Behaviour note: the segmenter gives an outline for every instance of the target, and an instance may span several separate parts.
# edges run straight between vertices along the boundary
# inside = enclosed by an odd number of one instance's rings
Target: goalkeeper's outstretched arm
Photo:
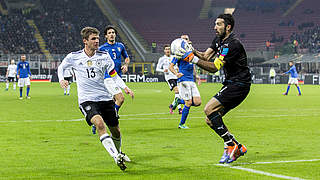
[[[208,61],[213,58],[213,57],[215,53],[213,49],[212,48],[208,48],[205,52],[201,52],[196,50],[195,48],[193,51],[194,55],[198,57],[203,60]]]
[[[224,64],[223,62],[219,62],[219,65],[216,65],[215,62],[206,61],[199,59],[199,61],[195,64],[198,66],[203,69],[208,71],[212,73],[214,73],[220,70],[220,69],[223,65]]]

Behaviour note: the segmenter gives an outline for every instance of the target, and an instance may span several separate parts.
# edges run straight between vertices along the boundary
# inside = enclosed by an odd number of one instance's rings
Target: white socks
[[[67,88],[67,94],[71,93],[70,92],[70,83]]]
[[[111,157],[115,158],[118,154],[118,150],[117,150],[113,141],[110,136],[106,133],[107,134],[103,134],[100,138],[100,140],[102,144],[111,156]]]

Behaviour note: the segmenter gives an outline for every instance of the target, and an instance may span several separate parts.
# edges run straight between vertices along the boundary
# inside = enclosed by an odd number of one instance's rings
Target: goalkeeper
[[[246,153],[247,151],[246,147],[238,142],[225,125],[222,118],[227,112],[236,107],[246,98],[250,90],[251,80],[251,76],[247,62],[247,56],[244,48],[240,41],[236,39],[232,31],[234,27],[234,20],[231,14],[221,14],[216,18],[214,29],[216,33],[216,36],[212,42],[211,46],[204,52],[200,52],[196,50],[186,52],[183,48],[180,52],[176,53],[176,56],[193,63],[205,70],[214,73],[223,68],[226,77],[222,88],[206,105],[204,111],[206,115],[206,122],[224,141],[224,152],[219,162],[222,163],[230,163]],[[212,58],[214,58],[214,62],[209,62]],[[199,58],[193,58],[193,56],[197,56]]]

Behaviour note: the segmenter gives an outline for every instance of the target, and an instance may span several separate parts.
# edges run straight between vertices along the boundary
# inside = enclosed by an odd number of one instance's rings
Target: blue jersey
[[[29,63],[25,61],[24,62],[20,61],[17,65],[17,75],[19,75],[21,79],[22,78],[27,78],[29,74],[31,77],[31,73]]]
[[[121,56],[124,56],[122,57],[127,58],[128,56],[127,52],[123,44],[119,42],[113,43],[115,44],[110,44],[107,42],[98,48],[100,49],[98,50],[103,51],[107,51],[109,53],[115,64],[115,70],[116,70],[118,75],[121,77],[122,72],[121,71]],[[110,76],[107,72],[105,75],[105,78],[110,78]]]
[[[184,74],[183,75],[182,77],[178,78],[178,82],[189,81],[193,81],[194,83],[194,75],[193,77],[194,69],[194,64],[181,60],[177,59],[178,58],[173,58],[172,62],[170,63],[177,64],[178,64],[179,72],[180,73]]]
[[[286,74],[290,73],[290,76],[293,78],[298,78],[298,75],[295,65],[292,65],[290,69],[288,69],[290,70],[284,73]]]

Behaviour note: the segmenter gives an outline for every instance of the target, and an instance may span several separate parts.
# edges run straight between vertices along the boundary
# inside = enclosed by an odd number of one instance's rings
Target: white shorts
[[[289,84],[298,84],[298,79],[296,78],[291,78],[290,76],[288,83]]]
[[[26,78],[19,78],[18,81],[18,87],[22,87],[30,85],[30,78],[28,77]]]
[[[188,81],[184,81],[179,83],[178,82],[179,94],[183,100],[191,100],[193,96],[194,97],[200,97],[200,94],[198,89],[195,83],[196,82]]]
[[[108,78],[104,79],[105,88],[106,87],[108,92],[113,96],[117,94],[122,93],[122,91],[120,87],[116,84],[112,78]]]

